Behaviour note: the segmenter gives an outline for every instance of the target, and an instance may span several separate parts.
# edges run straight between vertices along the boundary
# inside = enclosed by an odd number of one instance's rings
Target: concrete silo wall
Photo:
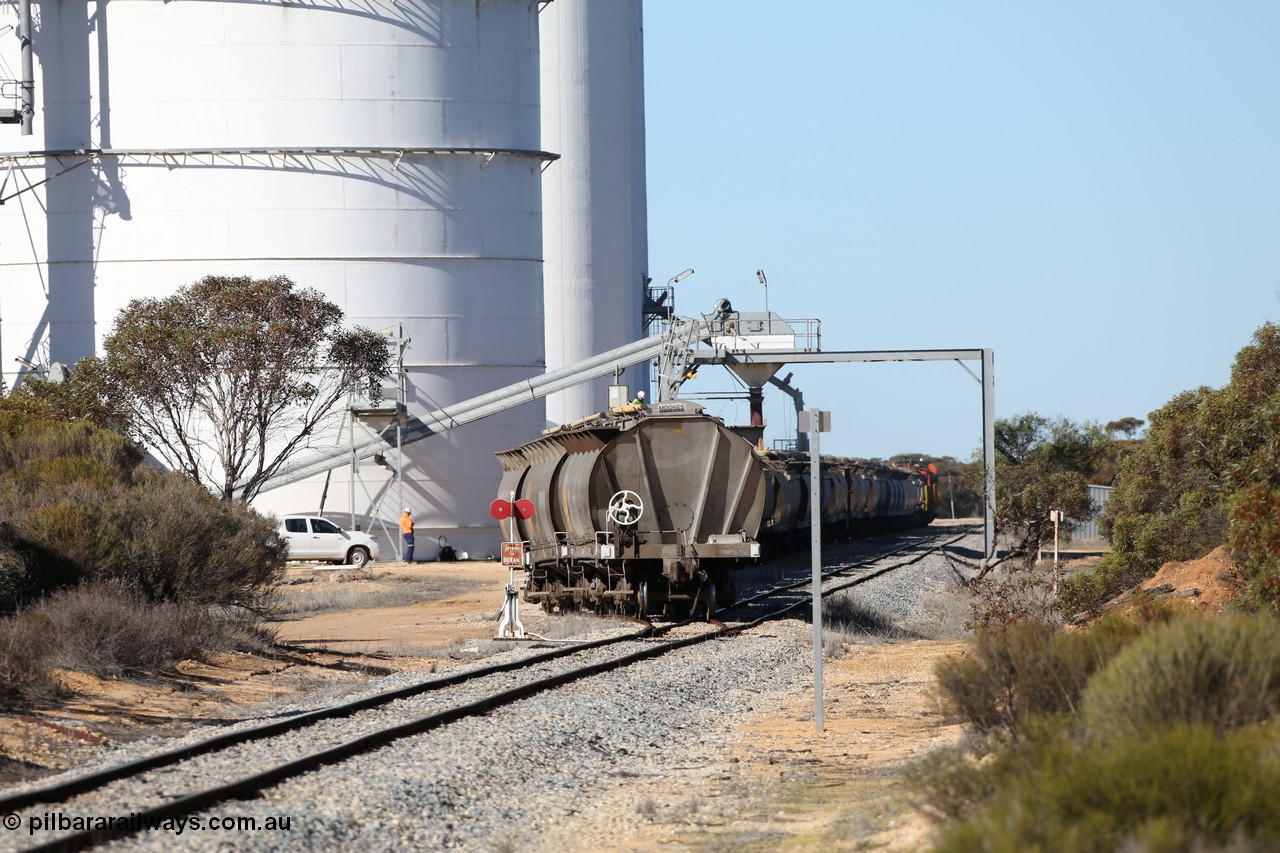
[[[351,322],[377,329],[404,329],[408,414],[414,416],[542,372],[541,166],[536,4],[521,0],[379,0],[317,4],[114,1],[108,4],[42,3],[36,33],[36,136],[22,138],[14,127],[0,130],[19,184],[34,187],[0,209],[0,258],[5,284],[1,358],[72,362],[99,346],[119,309],[132,298],[167,294],[206,275],[286,275],[337,302]],[[425,538],[420,557],[431,559],[436,535],[446,535],[457,550],[491,551],[500,536],[486,509],[501,477],[492,451],[524,442],[545,422],[541,406],[532,403],[467,429],[406,447],[404,495]],[[394,526],[401,499],[385,468],[363,463],[353,490],[351,467],[334,470],[325,492],[325,477],[262,496],[263,510],[315,510],[326,493],[326,512]],[[347,437],[340,431],[317,442],[340,443]]]
[[[548,369],[567,366],[641,337],[641,293],[648,269],[643,72],[642,0],[556,0],[541,13],[543,105],[543,147],[562,156],[544,174],[547,354]],[[606,407],[608,379],[588,383],[547,397],[547,419],[552,424],[566,423]],[[626,371],[633,391],[647,386],[647,365]]]

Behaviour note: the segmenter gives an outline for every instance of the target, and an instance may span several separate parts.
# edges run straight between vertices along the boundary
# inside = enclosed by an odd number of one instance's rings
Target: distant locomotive
[[[759,427],[728,427],[693,401],[674,400],[646,406],[623,406],[544,433],[544,437],[497,455],[504,471],[499,498],[529,499],[538,510],[530,519],[517,519],[517,533],[527,546],[526,600],[565,610],[583,608],[640,615],[679,602],[693,609],[699,602],[723,608],[735,600],[733,569],[769,553],[789,550],[808,541],[810,524],[808,455],[756,450]],[[927,525],[934,517],[936,475],[932,466],[903,468],[844,458],[822,457],[821,514],[824,540]]]

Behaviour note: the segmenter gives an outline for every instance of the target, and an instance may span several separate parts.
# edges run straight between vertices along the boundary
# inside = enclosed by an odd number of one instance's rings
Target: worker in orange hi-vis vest
[[[400,520],[400,528],[405,545],[404,562],[412,562],[414,551],[414,524],[410,510],[407,506],[404,510]]]

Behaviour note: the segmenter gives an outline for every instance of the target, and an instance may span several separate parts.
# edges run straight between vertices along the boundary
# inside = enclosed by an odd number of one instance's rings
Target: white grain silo
[[[410,417],[543,372],[541,193],[537,9],[534,0],[329,0],[320,3],[116,0],[110,3],[37,3],[35,136],[0,126],[11,197],[0,210],[1,359],[72,362],[100,345],[119,308],[134,297],[162,295],[209,274],[285,276],[326,293],[354,322],[376,329],[404,326]],[[487,510],[501,476],[492,452],[526,441],[545,423],[541,404],[529,405],[406,447],[405,498],[419,520],[419,558],[432,559],[440,533],[459,551],[493,552],[500,535]],[[363,465],[353,507],[348,505],[350,468],[262,496],[257,505],[268,510],[315,510],[326,487],[326,512],[393,524],[402,506],[384,468]]]
[[[556,0],[541,13],[543,125],[543,148],[561,155],[544,173],[544,238],[546,310],[546,355],[548,369],[563,367],[636,339],[642,332],[641,304],[648,264],[643,75],[642,0]],[[604,378],[547,397],[547,418],[551,424],[566,423],[605,407],[609,380]],[[647,365],[627,371],[627,380],[634,390],[647,386]]]

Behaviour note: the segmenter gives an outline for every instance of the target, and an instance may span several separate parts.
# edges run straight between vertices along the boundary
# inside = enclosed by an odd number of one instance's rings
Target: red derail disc
[[[491,516],[498,520],[505,520],[514,514],[525,520],[532,518],[536,512],[533,502],[528,499],[520,499],[514,502],[497,498],[491,504],[489,509]]]

